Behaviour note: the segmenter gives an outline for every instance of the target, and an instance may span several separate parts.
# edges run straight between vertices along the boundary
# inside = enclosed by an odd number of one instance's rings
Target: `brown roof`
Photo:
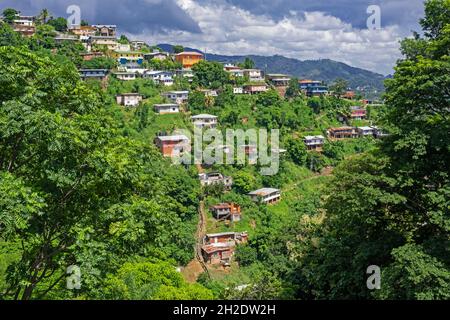
[[[212,245],[206,245],[202,246],[202,250],[208,254],[213,254],[211,253],[219,252],[230,251],[232,248],[232,246],[227,244],[222,246]]]

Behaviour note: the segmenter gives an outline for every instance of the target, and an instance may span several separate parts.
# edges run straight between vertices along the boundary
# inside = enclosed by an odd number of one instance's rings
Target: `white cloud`
[[[193,47],[213,53],[231,55],[243,55],[250,54],[271,55],[278,54],[302,60],[327,58],[343,62],[355,66],[386,74],[392,72],[392,67],[400,55],[399,51],[400,29],[396,26],[391,26],[378,30],[358,29],[336,17],[320,12],[305,12],[301,14],[294,12],[278,21],[266,15],[255,15],[243,9],[228,4],[224,1],[218,1],[214,4],[210,3],[199,3],[192,0],[177,0],[178,5],[191,16],[194,21],[200,26],[202,33],[194,33],[183,31],[171,31],[165,34],[156,34],[147,37],[143,34],[138,36],[154,43],[172,43]]]

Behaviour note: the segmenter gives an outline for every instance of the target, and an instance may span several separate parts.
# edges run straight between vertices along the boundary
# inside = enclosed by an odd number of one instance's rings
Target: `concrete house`
[[[350,116],[352,120],[365,120],[367,117],[367,110],[361,107],[357,106],[354,106],[350,108],[351,110],[351,116]]]
[[[136,80],[137,76],[136,77],[136,73],[132,72],[114,72],[113,75],[118,79],[123,81],[127,81]]]
[[[374,137],[376,132],[376,129],[373,127],[365,126],[363,127],[358,127],[357,130],[359,136],[362,137]]]
[[[81,79],[83,80],[92,79],[98,80],[102,80],[106,78],[108,74],[108,70],[106,69],[80,69],[79,71]]]
[[[273,188],[263,188],[249,193],[249,195],[252,199],[255,202],[261,202],[265,204],[274,204],[280,201],[281,201],[281,190]]]
[[[90,46],[104,46],[108,48],[106,49],[113,51],[118,49],[119,44],[117,40],[114,36],[92,36],[89,38],[89,42]]]
[[[154,107],[155,112],[159,114],[173,114],[178,113],[180,112],[180,108],[178,104],[155,104]]]
[[[245,85],[244,85],[243,89],[245,94],[258,94],[264,92],[265,92],[268,90],[268,86],[263,82],[259,83],[253,83]]]
[[[232,203],[222,203],[211,207],[210,209],[213,214],[214,218],[218,220],[229,220],[233,222],[236,222],[241,220],[241,208],[238,204]]]
[[[240,244],[248,242],[248,234],[245,232],[240,233],[234,232],[224,232],[226,233],[208,234],[206,235],[203,241],[202,252],[202,256],[205,263],[213,265],[223,264],[224,265],[229,265],[234,255],[236,246]]]
[[[328,130],[328,134],[329,138],[338,140],[341,139],[345,139],[354,138],[358,137],[358,133],[356,132],[356,128],[352,127],[342,127],[338,128],[331,128]]]
[[[205,114],[199,114],[201,115],[192,116],[191,119],[192,123],[198,128],[205,128],[209,129],[216,128],[218,124],[218,117],[213,115]]]
[[[161,61],[166,60],[169,56],[170,55],[166,52],[161,52],[157,51],[157,52],[148,53],[144,53],[144,58],[148,61],[152,60],[153,59]]]
[[[155,83],[160,84],[166,86],[171,86],[174,84],[173,73],[166,71],[147,71],[143,74],[143,78],[150,79],[154,81]]]
[[[183,52],[175,55],[175,59],[178,63],[179,61],[185,69],[190,69],[197,63],[203,60],[204,59],[203,54],[196,52]]]
[[[204,187],[218,184],[222,184],[224,185],[226,190],[231,190],[232,184],[233,186],[233,181],[232,177],[228,177],[223,175],[220,173],[212,172],[214,173],[207,173],[199,174],[199,179],[202,187]]]
[[[236,94],[244,94],[244,88],[242,87],[234,87],[233,89],[233,93]]]
[[[116,100],[119,105],[130,107],[134,107],[138,106],[143,99],[143,97],[141,94],[135,93],[125,93],[116,96]]]
[[[320,135],[318,136],[307,136],[304,138],[304,142],[308,150],[314,150],[321,151],[324,145],[325,141],[325,137],[324,137]]]
[[[245,77],[248,77],[249,81],[252,82],[263,82],[264,80],[263,72],[261,70],[257,69],[244,69],[243,72]]]
[[[190,151],[190,142],[189,138],[184,135],[173,135],[171,136],[158,136],[155,140],[155,144],[160,150],[164,157],[176,157],[180,156],[184,153]]]
[[[117,26],[115,25],[92,25],[92,26],[95,30],[97,35],[102,36],[110,37],[114,37],[116,36]]]
[[[189,91],[171,91],[164,93],[161,95],[174,103],[180,104],[184,103],[188,101]]]
[[[328,92],[328,88],[322,81],[306,80],[299,80],[299,87],[302,91],[303,93],[309,97],[327,95],[329,91]]]
[[[289,86],[289,83],[291,79],[291,77],[287,75],[281,74],[267,74],[266,76],[266,80],[271,84],[276,87],[285,87]]]

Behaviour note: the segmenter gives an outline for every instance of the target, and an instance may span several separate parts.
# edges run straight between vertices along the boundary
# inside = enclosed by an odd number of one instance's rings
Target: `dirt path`
[[[197,226],[197,230],[195,235],[196,239],[195,252],[195,258],[183,269],[182,273],[187,282],[195,283],[200,275],[205,272],[209,275],[209,272],[207,267],[203,260],[201,249],[203,242],[204,237],[207,231],[207,216],[205,210],[204,201],[200,201],[199,208],[199,221]],[[197,165],[199,173],[203,173],[203,168],[199,165]]]

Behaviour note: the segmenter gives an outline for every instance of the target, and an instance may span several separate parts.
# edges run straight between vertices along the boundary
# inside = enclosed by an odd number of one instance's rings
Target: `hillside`
[[[283,73],[302,78],[308,78],[315,79],[331,83],[339,78],[349,81],[351,87],[355,89],[358,87],[365,87],[367,91],[384,91],[384,84],[385,76],[363,69],[350,66],[346,64],[328,59],[312,60],[303,61],[285,57],[280,55],[268,56],[251,55],[249,56],[255,63],[257,68],[264,70],[269,73]],[[248,56],[231,56],[212,54],[206,54],[207,59],[211,61],[230,62],[242,62]],[[168,44],[160,44],[157,46],[165,51],[172,52],[172,45]],[[187,48],[185,50],[202,52],[196,49]]]

